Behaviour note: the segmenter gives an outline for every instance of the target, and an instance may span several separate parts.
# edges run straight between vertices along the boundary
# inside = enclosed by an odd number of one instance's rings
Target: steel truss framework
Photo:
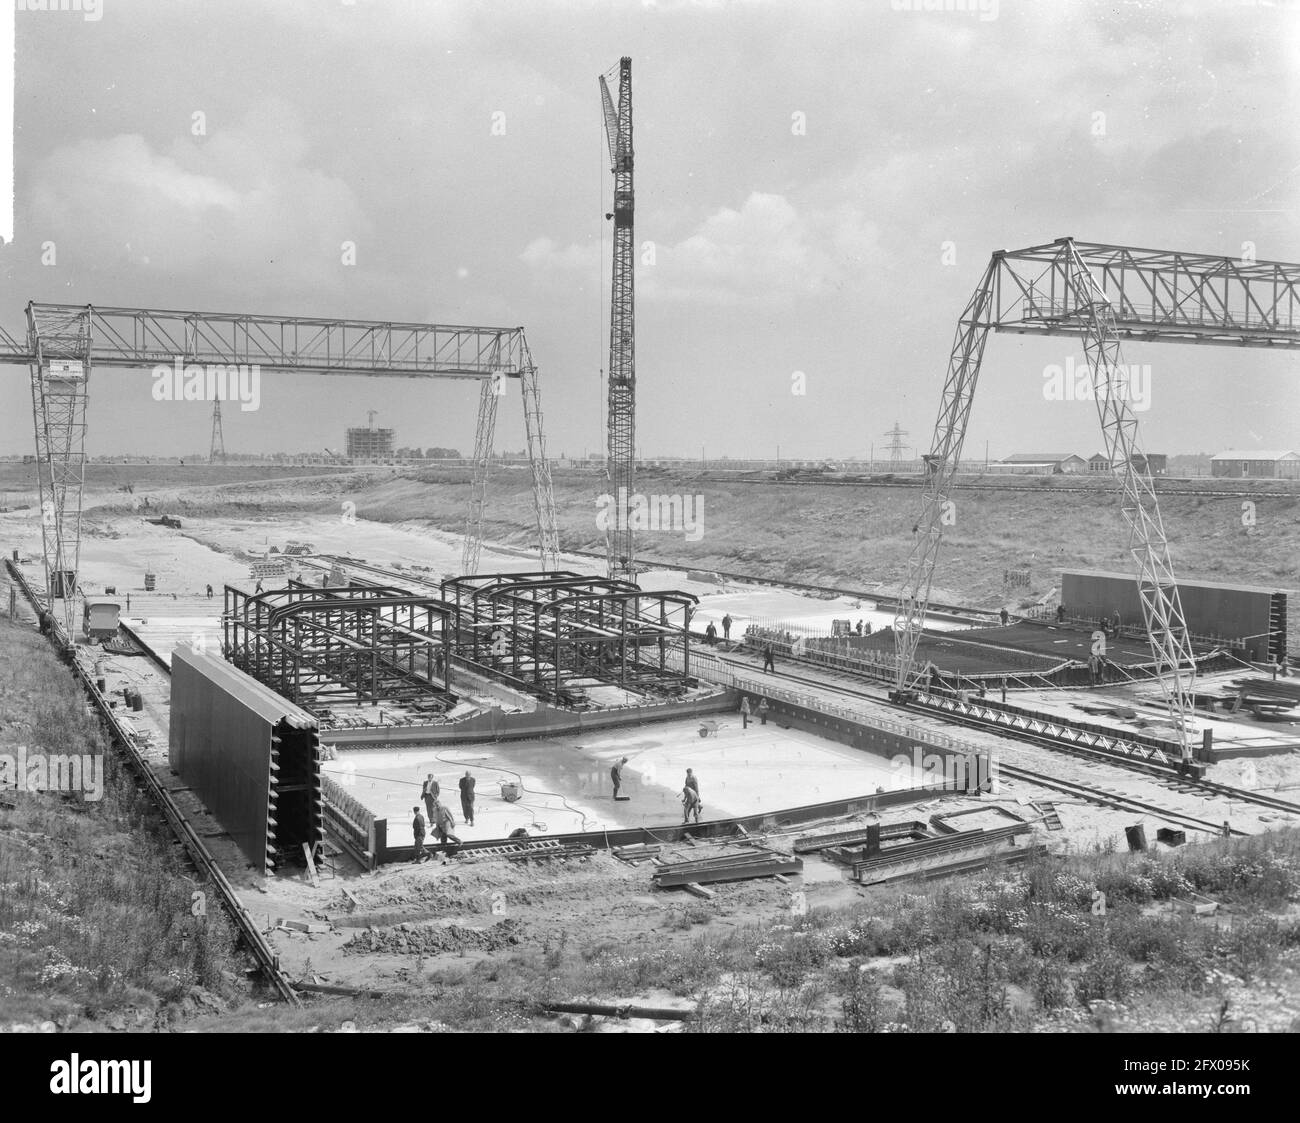
[[[1195,663],[1156,497],[1123,377],[1120,348],[1121,339],[1282,348],[1300,348],[1300,266],[1079,242],[1064,237],[1048,245],[994,253],[959,321],[926,467],[916,539],[908,563],[908,576],[895,618],[896,689],[904,694],[917,686],[916,651],[924,625],[953,480],[959,463],[988,332],[1080,336],[1088,359],[1106,451],[1119,477],[1145,621],[1159,679],[1186,758],[1192,753],[1188,726]]]
[[[443,712],[456,703],[450,682],[449,625],[454,611],[440,600],[382,586],[316,587],[295,583],[288,587],[252,595],[227,585],[224,592],[223,651],[229,662],[300,706],[313,710],[332,701],[405,702],[429,713]]]
[[[648,592],[619,579],[589,577],[567,571],[461,576],[443,583],[444,598],[456,611],[457,654],[477,668],[549,700],[578,705],[583,701],[583,684],[609,684],[642,693],[667,696],[679,695],[688,684],[690,665],[689,614],[699,598],[678,591]],[[669,652],[680,647],[682,667],[670,666]]]
[[[53,615],[56,599],[63,601],[61,624],[69,642],[75,634],[75,593],[79,568],[80,531],[85,465],[84,449],[89,377],[93,352],[93,326],[87,319],[67,310],[54,310],[28,305],[28,344],[14,360],[29,362],[41,511],[42,536],[48,608]]]
[[[491,411],[480,408],[476,442],[475,474],[466,548],[477,564],[496,403],[513,379],[519,381],[532,474],[540,559],[544,567],[556,566],[558,542],[549,465],[546,456],[537,372],[522,328],[419,324],[36,303],[27,307],[28,331],[23,343],[0,329],[0,362],[30,365],[41,493],[47,590],[50,608],[65,590],[63,613],[70,636],[75,610],[71,597],[78,569],[88,380],[93,367],[232,367],[256,365],[265,372],[480,380],[492,395]],[[80,363],[81,378],[69,377]]]
[[[607,443],[607,473],[613,512],[606,529],[608,575],[612,578],[633,578],[635,574],[635,542],[629,507],[635,488],[634,203],[631,59],[623,56],[619,65],[618,102],[614,104],[605,76],[599,78],[607,141],[615,183],[612,217],[614,223],[609,344]]]

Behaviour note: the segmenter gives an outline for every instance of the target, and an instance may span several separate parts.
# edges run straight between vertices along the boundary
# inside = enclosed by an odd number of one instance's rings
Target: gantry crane
[[[619,64],[617,107],[613,102],[605,74],[599,78],[607,139],[615,185],[613,211],[605,216],[614,222],[608,379],[607,470],[613,512],[606,529],[608,577],[635,580],[634,535],[630,520],[630,504],[634,489],[635,458],[634,261],[633,217],[634,213],[631,59],[623,56]]]
[[[917,658],[944,526],[957,514],[949,497],[960,458],[989,331],[1080,338],[1096,388],[1093,392],[1110,462],[1119,478],[1129,549],[1138,570],[1137,584],[1156,671],[1185,760],[1190,759],[1195,663],[1147,456],[1143,455],[1120,348],[1121,340],[1194,343],[1279,350],[1300,348],[1300,265],[1081,242],[1069,237],[1021,250],[995,252],[959,321],[925,471],[917,531],[895,620],[897,695],[906,697],[923,687]]]
[[[480,411],[471,507],[466,529],[466,554],[473,573],[481,546],[483,506],[496,404],[511,381],[519,382],[533,483],[539,552],[544,569],[556,568],[558,541],[549,463],[546,459],[537,371],[522,328],[459,326],[33,303],[27,307],[27,339],[18,340],[0,328],[0,362],[30,366],[40,490],[47,601],[50,615],[72,639],[79,558],[88,382],[93,367],[155,368],[174,368],[178,373],[195,365],[209,376],[244,364],[268,371],[314,374],[467,379],[481,382],[489,409]]]

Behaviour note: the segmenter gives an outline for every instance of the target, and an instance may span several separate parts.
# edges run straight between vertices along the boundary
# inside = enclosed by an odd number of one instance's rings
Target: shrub
[[[1075,996],[1080,1002],[1087,1003],[1101,999],[1119,1002],[1125,1001],[1131,993],[1133,986],[1128,960],[1109,944],[1103,944],[1097,949],[1075,981]]]

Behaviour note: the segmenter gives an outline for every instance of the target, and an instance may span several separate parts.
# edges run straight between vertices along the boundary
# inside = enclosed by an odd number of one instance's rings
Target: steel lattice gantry
[[[558,542],[549,464],[547,460],[537,372],[522,328],[420,324],[35,303],[27,305],[27,339],[20,342],[0,329],[0,362],[30,365],[41,494],[47,587],[51,602],[75,584],[78,561],[88,379],[93,367],[201,367],[221,380],[233,368],[255,366],[265,371],[311,374],[481,380],[484,388],[476,439],[476,459],[465,550],[476,566],[482,534],[483,500],[491,455],[496,405],[513,379],[519,381],[532,472],[540,558],[544,568],[556,566]],[[63,607],[71,636],[72,603],[69,595]]]
[[[959,463],[988,332],[1081,337],[1090,368],[1106,451],[1121,481],[1122,501],[1146,625],[1161,684],[1186,757],[1191,753],[1188,723],[1194,661],[1154,487],[1123,377],[1120,340],[1294,349],[1300,346],[1300,265],[1087,243],[1064,237],[1046,245],[994,253],[959,321],[926,467],[917,532],[895,621],[898,692],[914,689],[923,670],[915,666],[954,477]]]
[[[670,696],[680,694],[689,684],[689,611],[698,601],[694,596],[674,591],[650,593],[620,579],[537,572],[457,577],[443,583],[444,600],[456,608],[457,655],[469,666],[551,701],[572,705],[585,701],[585,686],[614,685],[643,695]],[[683,657],[682,670],[669,665],[668,652],[680,648]]]
[[[615,184],[612,217],[614,225],[609,346],[607,439],[607,472],[612,508],[606,530],[608,575],[612,578],[633,578],[635,574],[635,544],[629,509],[635,487],[635,368],[633,123],[632,108],[631,58],[620,59],[617,106],[613,101],[604,75],[599,78],[607,141]]]
[[[443,712],[456,703],[451,684],[449,624],[454,610],[439,599],[380,586],[318,587],[298,584],[253,595],[226,585],[223,618],[223,650],[230,663],[297,704],[314,711],[331,700],[363,702],[404,702],[426,712]]]

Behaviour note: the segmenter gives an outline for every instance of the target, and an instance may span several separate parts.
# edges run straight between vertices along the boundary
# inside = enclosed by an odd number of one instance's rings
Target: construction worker
[[[770,708],[769,704],[765,697],[762,697],[758,704],[757,710],[760,720],[760,725],[766,725],[768,713]]]
[[[692,769],[687,767],[686,774],[684,783],[685,787],[689,788],[695,792],[698,797],[699,791],[698,781]]]
[[[763,671],[770,671],[775,672],[773,652],[770,642],[764,646],[763,653]]]
[[[427,833],[426,821],[418,805],[413,808],[414,817],[412,825],[414,842],[414,862],[419,863],[426,859],[424,844]]]
[[[740,708],[740,713],[742,717],[742,725],[743,729],[747,729],[751,711],[748,696],[742,696],[742,700]]]
[[[1056,619],[1058,624],[1063,623],[1065,619],[1065,608],[1063,604],[1059,604],[1056,608]]]
[[[206,587],[206,595],[209,600],[213,597],[213,586],[209,583]]]
[[[714,624],[710,621],[707,626],[705,631],[706,641],[708,645],[716,645],[717,630]]]
[[[461,846],[461,840],[451,832],[456,824],[448,808],[438,800],[434,799],[434,816],[432,822],[440,844],[444,849],[444,863],[448,852],[452,853]]]
[[[421,797],[426,807],[429,824],[434,824],[434,804],[440,794],[440,785],[431,772],[424,782],[422,788]]]
[[[863,635],[864,624],[862,619],[859,619],[856,624],[856,634],[860,636]]]
[[[617,801],[621,798],[619,794],[622,784],[622,771],[623,767],[628,761],[628,757],[624,757],[612,767],[610,773],[613,784],[613,799]]]
[[[466,770],[465,775],[459,779],[460,796],[463,815],[465,821],[468,826],[474,826],[475,780],[470,771]]]
[[[701,803],[698,793],[687,784],[682,790],[681,797],[684,809],[684,823],[689,823],[692,814],[694,814],[695,822],[699,822]]]
[[[1000,617],[1002,626],[1007,626],[1009,619],[1009,614],[1007,609],[1004,605],[1000,611]]]
[[[729,613],[723,616],[722,622],[724,641],[729,641],[730,630],[733,622],[733,620]]]
[[[260,595],[263,591],[263,582],[259,579],[256,584],[255,591],[255,595]]]

